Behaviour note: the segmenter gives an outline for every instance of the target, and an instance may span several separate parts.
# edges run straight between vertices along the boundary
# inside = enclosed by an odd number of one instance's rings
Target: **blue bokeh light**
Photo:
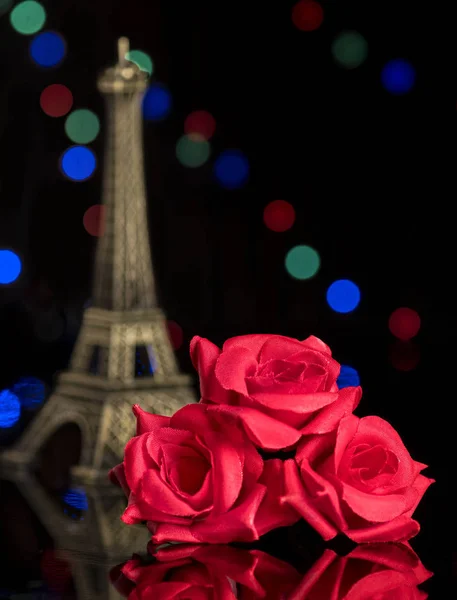
[[[30,43],[30,55],[33,61],[38,65],[44,67],[52,67],[57,65],[64,59],[66,52],[66,45],[65,41],[61,35],[55,32],[50,31],[46,31],[35,36]]]
[[[0,391],[0,428],[5,429],[10,428],[19,421],[21,410],[20,402],[16,395],[6,388],[5,390]]]
[[[73,146],[66,150],[62,156],[61,161],[61,167],[65,176],[74,181],[83,181],[88,179],[92,175],[95,170],[97,162],[95,155],[90,149],[84,146]]]
[[[395,59],[388,62],[383,68],[381,76],[383,87],[389,92],[396,95],[400,95],[408,93],[414,85],[416,78],[415,68],[407,61],[403,59]]]
[[[354,310],[358,306],[361,297],[359,288],[356,284],[349,280],[342,279],[344,280],[338,280],[331,284],[327,291],[327,301],[330,307],[335,311],[339,313],[348,313]]]
[[[21,377],[13,386],[12,391],[18,398],[22,406],[27,409],[31,409],[35,408],[43,403],[46,395],[46,386],[42,381],[34,377]]]
[[[63,494],[62,498],[65,503],[70,506],[79,510],[84,511],[88,511],[88,499],[86,494],[84,490],[78,489],[69,489]]]
[[[360,378],[358,373],[356,369],[347,365],[341,365],[340,375],[337,380],[337,385],[339,389],[347,387],[356,387],[360,385]]]
[[[21,262],[19,258],[13,251],[9,250],[0,250],[0,284],[9,284],[15,281],[19,276],[21,272],[22,268]]]
[[[159,121],[167,117],[171,110],[172,104],[172,98],[168,89],[163,84],[153,83],[147,90],[143,98],[143,115],[146,120]]]
[[[219,184],[228,189],[236,189],[241,187],[248,181],[250,168],[247,157],[240,150],[228,150],[221,153],[214,163],[214,174]]]

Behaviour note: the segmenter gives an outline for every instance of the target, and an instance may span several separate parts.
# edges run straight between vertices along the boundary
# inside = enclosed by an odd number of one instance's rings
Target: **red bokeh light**
[[[282,200],[277,200],[269,203],[264,210],[264,224],[271,230],[277,232],[283,232],[291,228],[295,221],[295,211],[292,205],[286,201]]]
[[[416,368],[420,360],[420,349],[416,344],[409,342],[398,341],[393,344],[390,350],[390,361],[393,367],[397,370],[406,372],[411,371]]]
[[[198,111],[195,111],[189,114],[185,120],[184,127],[185,134],[190,136],[195,135],[208,141],[214,134],[216,127],[216,123],[214,117],[209,112],[202,110]]]
[[[421,322],[420,316],[417,312],[409,308],[403,307],[395,310],[390,316],[388,325],[391,332],[394,336],[403,341],[409,340],[416,336],[420,330]]]
[[[83,219],[83,224],[87,232],[91,235],[97,237],[102,236],[104,232],[104,224],[105,210],[103,205],[94,205],[89,207],[85,213]]]
[[[181,327],[176,322],[172,321],[167,321],[167,325],[169,336],[173,347],[176,351],[182,346],[184,338],[183,331]]]
[[[73,97],[72,93],[65,85],[57,84],[51,84],[42,91],[40,98],[40,105],[42,109],[48,116],[55,117],[60,117],[66,115],[71,110],[73,103]]]
[[[319,3],[313,0],[301,0],[296,4],[295,4],[292,10],[292,20],[294,25],[299,29],[306,32],[313,31],[319,28],[323,21],[324,15],[322,7]]]

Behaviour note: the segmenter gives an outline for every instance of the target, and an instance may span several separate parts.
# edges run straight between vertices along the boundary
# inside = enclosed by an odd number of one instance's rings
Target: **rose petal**
[[[121,487],[126,496],[128,497],[130,493],[130,489],[126,480],[124,464],[121,463],[109,471],[109,478],[112,483]]]
[[[310,336],[304,340],[302,344],[311,349],[321,352],[330,356],[332,356],[332,352],[329,346],[325,344],[322,340],[314,336]]]
[[[225,341],[222,348],[222,352],[229,351],[234,349],[243,348],[250,350],[258,360],[260,352],[264,344],[273,337],[277,337],[281,338],[283,336],[273,336],[269,334],[247,334],[249,335],[236,336]]]
[[[356,543],[381,542],[396,542],[408,540],[415,536],[420,530],[420,525],[415,521],[406,515],[402,515],[390,521],[361,528],[353,529],[349,529],[344,533]]]
[[[435,480],[426,477],[420,474],[414,481],[413,488],[416,492],[416,497],[415,501],[412,505],[408,510],[406,514],[411,517],[414,513],[423,496],[427,490],[429,486],[435,482]]]
[[[326,549],[321,556],[305,574],[300,584],[286,600],[303,600],[308,597],[309,594],[317,584],[324,580],[325,573],[334,562],[340,560],[337,554],[331,550]],[[328,600],[334,600],[332,598]]]
[[[260,348],[259,362],[264,363],[273,359],[286,359],[312,346],[307,345],[306,342],[302,342],[296,339],[278,335],[267,336],[261,349]]]
[[[228,391],[234,391],[240,394],[244,395],[248,394],[246,386],[246,378],[255,374],[257,369],[257,362],[253,353],[247,348],[240,347],[232,350],[224,350],[220,355],[216,363],[215,371],[215,375],[218,381],[223,388]]]
[[[354,415],[349,415],[342,418],[339,424],[337,432],[334,454],[334,473],[337,473],[342,459],[347,447],[354,438],[354,437],[357,432],[360,419]]]
[[[274,529],[295,524],[300,519],[300,515],[285,502],[286,495],[284,477],[284,462],[278,458],[265,461],[263,472],[259,482],[266,486],[266,494],[255,517],[255,526],[260,537],[261,536]]]
[[[196,336],[191,340],[190,347],[190,353],[192,362],[199,375],[201,396],[203,400],[215,402],[224,402],[228,401],[228,397],[227,393],[220,385],[215,376],[215,367],[217,359],[221,353],[220,349],[207,339]]]
[[[348,387],[340,390],[337,394],[337,399],[331,404],[325,407],[304,426],[301,431],[302,435],[319,434],[327,433],[337,428],[341,420],[352,412],[358,405],[361,399],[362,391],[360,387]]]
[[[294,460],[289,459],[284,462],[285,492],[283,502],[297,511],[314,529],[320,533],[324,540],[330,540],[338,534],[338,529],[316,508],[315,499],[308,496],[302,482],[298,468]]]
[[[169,427],[170,417],[168,417],[151,413],[144,411],[138,404],[134,404],[132,408],[134,414],[137,420],[137,435],[154,431],[163,427]]]
[[[140,483],[145,472],[151,469],[158,468],[150,454],[148,447],[150,433],[145,433],[131,439],[127,444],[125,450],[124,462],[125,474],[128,486],[135,493]]]
[[[406,512],[409,507],[413,505],[417,497],[417,493],[411,489],[407,490],[407,495],[398,494],[378,495],[366,493],[345,483],[340,482],[342,489],[342,498],[348,505],[355,514],[373,523],[380,523],[392,520]]]

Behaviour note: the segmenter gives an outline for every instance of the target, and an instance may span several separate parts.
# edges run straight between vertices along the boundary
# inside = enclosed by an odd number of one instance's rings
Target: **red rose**
[[[111,571],[111,579],[117,590],[130,600],[169,600],[177,598],[194,598],[200,600],[253,600],[264,598],[271,600],[281,600],[300,582],[300,576],[293,567],[258,550],[246,550],[223,546],[176,545],[157,551],[153,564],[145,565],[138,559],[130,560],[120,568]]]
[[[416,587],[431,577],[432,573],[425,568],[418,557],[407,543],[401,544],[372,544],[359,546],[346,557],[340,557],[330,550],[326,550],[322,556],[305,575],[300,584],[292,594],[288,596],[288,600],[358,600],[378,598],[384,600],[424,600],[429,596]]]
[[[342,532],[357,543],[406,540],[417,534],[421,527],[411,517],[427,488],[434,481],[419,474],[426,466],[412,459],[398,434],[389,423],[380,418],[372,416],[360,419],[353,414],[342,419],[336,432],[312,438],[299,444],[295,459],[285,461],[286,503],[292,506],[327,540]]]
[[[281,496],[284,492],[283,462],[277,459],[264,462],[239,425],[237,419],[223,407],[212,407],[200,404],[184,406],[171,417],[149,414],[136,405],[133,410],[137,418],[137,436],[127,443],[123,464],[111,471],[111,477],[121,485],[129,498],[129,504],[122,517],[124,522],[130,524],[147,521],[155,543],[170,541],[198,543],[229,543],[235,541],[253,541],[271,529],[295,523],[300,517],[292,508],[281,506]]]
[[[293,446],[304,435],[326,433],[335,429],[342,417],[352,412],[360,401],[361,391],[358,387],[349,387],[339,390],[336,383],[341,367],[332,357],[330,349],[317,337],[310,337],[303,341],[277,335],[258,335],[237,336],[227,340],[221,350],[208,340],[198,337],[193,338],[190,349],[193,363],[199,374],[202,402],[211,404],[228,405],[233,413],[239,415],[249,437],[258,447],[268,450],[278,450]]]

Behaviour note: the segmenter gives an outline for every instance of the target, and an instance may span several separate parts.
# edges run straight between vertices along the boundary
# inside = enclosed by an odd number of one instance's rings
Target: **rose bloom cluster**
[[[420,530],[412,516],[425,491],[433,481],[421,473],[426,466],[411,457],[398,434],[390,424],[377,416],[359,418],[352,413],[361,400],[361,387],[338,388],[339,364],[333,359],[330,348],[315,336],[302,341],[281,336],[259,334],[230,338],[220,349],[208,340],[197,337],[191,341],[191,357],[200,379],[201,401],[185,406],[170,417],[147,413],[138,406],[133,407],[137,422],[137,435],[127,443],[123,462],[110,472],[111,480],[121,486],[128,497],[128,505],[122,517],[126,524],[147,522],[154,545],[167,542],[224,544],[234,542],[251,542],[275,528],[291,525],[304,518],[326,541],[342,533],[355,542],[398,542],[410,539]]]

